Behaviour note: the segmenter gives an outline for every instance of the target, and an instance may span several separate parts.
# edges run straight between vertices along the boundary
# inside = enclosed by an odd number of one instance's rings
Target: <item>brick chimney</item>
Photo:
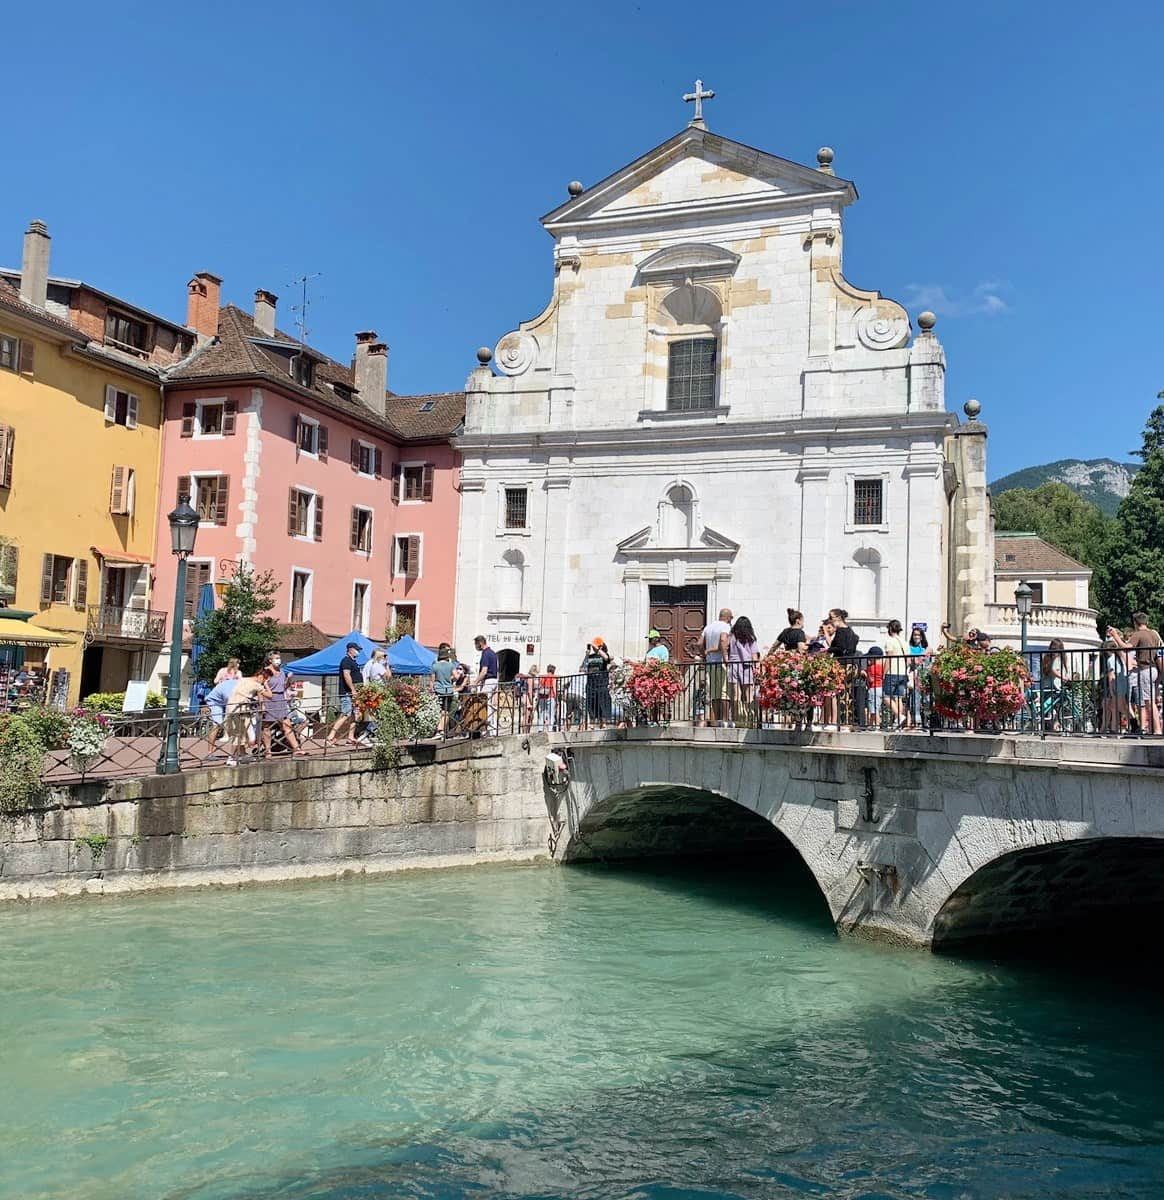
[[[50,245],[51,239],[44,221],[32,220],[24,237],[20,287],[21,298],[27,303],[42,309],[46,306],[49,268]]]
[[[352,365],[360,401],[381,417],[385,415],[388,357],[387,344],[376,341],[377,335],[374,331],[361,331],[356,334],[356,350]]]
[[[218,332],[221,287],[222,279],[208,272],[198,272],[188,283],[188,304],[186,325],[197,333],[200,343],[215,338]]]
[[[254,295],[254,305],[253,318],[256,328],[263,334],[269,337],[273,337],[275,332],[275,320],[278,297],[269,291],[258,289]]]

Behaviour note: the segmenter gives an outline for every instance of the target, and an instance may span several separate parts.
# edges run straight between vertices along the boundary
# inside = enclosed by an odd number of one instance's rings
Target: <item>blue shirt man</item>
[[[496,652],[487,645],[486,639],[482,636],[478,636],[474,641],[480,655],[479,668],[476,685],[486,691],[491,679],[495,688],[498,677],[498,660]]]
[[[226,705],[240,680],[232,678],[228,678],[223,680],[212,689],[206,696],[204,702],[215,725],[221,725],[225,722]]]
[[[662,662],[669,662],[669,649],[661,640],[661,636],[658,630],[652,629],[648,632],[649,649],[645,658],[652,659],[657,659]]]

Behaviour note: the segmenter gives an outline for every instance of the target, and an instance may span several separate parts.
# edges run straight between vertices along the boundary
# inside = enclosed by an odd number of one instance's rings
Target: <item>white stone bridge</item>
[[[1074,739],[815,733],[721,729],[650,729],[578,734],[553,741],[571,760],[572,781],[565,793],[547,789],[552,819],[554,856],[561,861],[748,851],[771,855],[775,872],[793,847],[818,883],[839,929],[940,948],[1000,933],[1026,933],[1046,927],[1068,932],[1076,922],[1113,919],[1124,908],[1144,914],[1164,908],[1164,744]]]

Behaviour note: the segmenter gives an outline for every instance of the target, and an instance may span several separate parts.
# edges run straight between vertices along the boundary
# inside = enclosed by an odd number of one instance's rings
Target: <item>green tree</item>
[[[1094,504],[1082,498],[1065,485],[1058,482],[1047,482],[1033,489],[1014,489],[1001,493],[993,501],[997,532],[1033,532],[1053,546],[1096,571],[1105,559],[1111,535],[1112,521]]]
[[[1143,465],[1133,481],[1129,493],[1121,502],[1108,543],[1105,559],[1096,581],[1101,606],[1112,621],[1127,623],[1133,611],[1145,611],[1156,629],[1164,620],[1164,405],[1159,405],[1150,414],[1144,431],[1142,448],[1134,453],[1141,458]],[[1163,391],[1156,398],[1164,400]]]
[[[209,683],[230,658],[238,658],[243,673],[257,671],[277,643],[281,626],[277,620],[268,615],[273,608],[279,587],[271,571],[257,572],[241,568],[227,586],[221,607],[199,617],[195,623],[194,636],[201,642],[203,649],[197,665],[196,676],[198,680]]]

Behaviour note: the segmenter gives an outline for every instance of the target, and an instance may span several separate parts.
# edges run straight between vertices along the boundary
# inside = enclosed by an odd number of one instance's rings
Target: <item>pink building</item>
[[[371,331],[357,334],[352,366],[343,366],[275,329],[276,296],[256,291],[253,315],[219,303],[221,280],[202,272],[190,282],[188,324],[199,336],[199,347],[189,359],[166,375],[156,596],[172,597],[176,571],[164,515],[186,491],[202,517],[195,554],[189,561],[186,612],[192,617],[201,583],[227,581],[241,561],[272,572],[281,585],[275,616],[289,624],[310,624],[333,638],[357,627],[378,640],[388,625],[409,626],[419,640],[430,645],[452,639],[459,508],[459,457],[447,441],[464,416],[463,392],[404,397],[387,392],[387,347]]]

